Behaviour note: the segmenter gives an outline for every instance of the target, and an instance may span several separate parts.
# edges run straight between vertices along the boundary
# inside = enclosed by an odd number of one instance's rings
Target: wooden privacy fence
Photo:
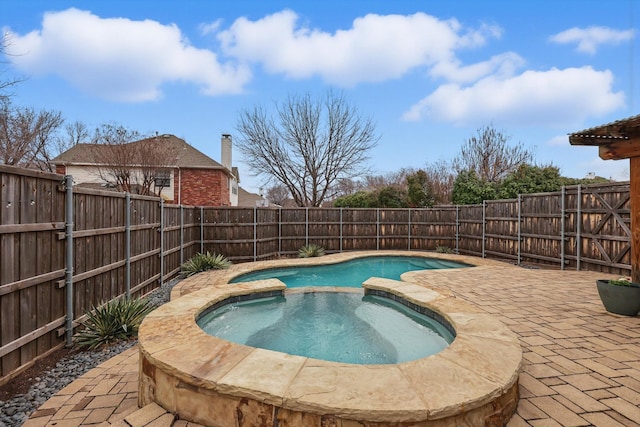
[[[487,201],[480,205],[460,206],[442,206],[430,209],[281,208],[195,207],[168,205],[156,198],[72,187],[72,178],[0,165],[1,189],[0,222],[0,384],[44,355],[70,342],[73,331],[91,307],[118,297],[144,295],[178,274],[183,263],[198,252],[210,251],[223,254],[235,262],[252,261],[284,256],[295,256],[301,246],[312,243],[321,245],[329,252],[361,250],[435,250],[439,245],[467,255],[505,259],[518,264],[535,263],[557,267],[629,274],[630,250],[629,183],[566,187],[560,192],[524,195],[512,200]]]
[[[72,178],[0,165],[1,189],[0,222],[0,385],[41,357],[71,341],[72,334],[90,308],[108,300],[128,295],[139,296],[148,293],[179,273],[181,263],[199,250],[199,220],[197,209],[164,204],[158,198],[72,187]]]
[[[328,253],[357,250],[433,250],[440,246],[449,248],[460,254],[509,260],[517,264],[542,264],[562,269],[593,270],[627,275],[630,271],[630,219],[628,182],[585,186],[569,186],[558,192],[521,195],[516,199],[488,201],[478,205],[444,206],[428,209],[280,208],[202,208],[203,228],[201,244],[205,250],[221,253],[235,261],[252,261],[296,254],[299,248],[310,243],[322,245]]]
[[[442,207],[434,209],[372,209],[338,208],[225,208],[203,208],[203,234],[202,243],[204,250],[223,254],[233,261],[253,261],[282,256],[295,256],[303,245],[314,243],[323,246],[327,253],[360,250],[432,250],[439,246],[452,247],[456,241],[456,207]]]
[[[507,200],[485,201],[482,205],[459,206],[459,241],[458,252],[465,254],[513,260],[517,264],[530,263],[545,264],[562,269],[593,270],[628,275],[630,271],[630,228],[629,183],[599,184],[598,185],[565,187],[559,192],[520,195],[517,199]]]

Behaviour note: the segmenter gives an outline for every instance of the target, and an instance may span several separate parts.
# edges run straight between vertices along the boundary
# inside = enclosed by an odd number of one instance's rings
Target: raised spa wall
[[[278,426],[394,427],[417,426],[503,426],[514,412],[518,398],[518,376],[522,359],[521,347],[515,334],[494,317],[444,291],[440,292],[412,283],[372,277],[363,284],[364,291],[391,298],[410,306],[422,307],[451,326],[457,335],[451,345],[439,353],[422,359],[390,365],[356,365],[324,361],[235,344],[206,334],[196,323],[197,316],[217,303],[244,295],[284,292],[286,286],[275,279],[228,285],[210,286],[183,296],[157,309],[146,318],[139,331],[140,363],[139,402],[141,406],[155,402],[182,419],[210,426]],[[321,291],[339,290],[344,293],[345,288],[328,288]]]

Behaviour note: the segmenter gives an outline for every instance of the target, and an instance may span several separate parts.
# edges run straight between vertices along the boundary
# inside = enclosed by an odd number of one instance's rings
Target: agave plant
[[[323,256],[325,252],[324,248],[318,245],[314,244],[308,244],[299,249],[298,253],[300,258],[316,257]]]
[[[439,253],[445,253],[450,254],[448,253],[453,253],[453,249],[449,247],[445,246],[439,245],[434,249]]]
[[[121,299],[114,299],[91,309],[87,314],[87,319],[84,323],[82,329],[75,335],[74,340],[77,347],[93,349],[112,342],[129,339],[137,336],[138,329],[143,319],[154,307],[145,299],[138,299],[125,298]]]
[[[227,258],[220,254],[212,254],[208,251],[205,253],[198,253],[182,265],[182,271],[186,278],[200,272],[214,269],[225,269],[230,267],[231,263]]]

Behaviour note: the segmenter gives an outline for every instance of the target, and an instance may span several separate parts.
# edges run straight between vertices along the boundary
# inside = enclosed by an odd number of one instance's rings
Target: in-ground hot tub
[[[253,299],[218,305],[199,316],[197,323],[208,334],[237,343],[294,355],[336,362],[355,364],[394,364],[426,357],[444,349],[452,342],[455,336],[450,325],[436,319],[434,313],[425,311],[421,313],[387,298],[371,295],[363,296],[362,289],[335,291],[326,291],[322,288],[303,288],[295,291],[287,291],[286,296]]]
[[[141,358],[139,403],[143,405],[154,401],[183,419],[213,426],[254,425],[277,426],[355,426],[365,422],[370,426],[388,426],[503,425],[515,411],[518,396],[517,383],[522,354],[517,337],[501,322],[472,305],[459,300],[450,294],[437,292],[415,284],[386,279],[371,278],[364,283],[364,292],[392,299],[419,311],[423,309],[440,317],[455,330],[456,338],[447,348],[434,355],[402,363],[383,365],[358,365],[325,361],[236,344],[204,333],[195,321],[202,313],[214,305],[246,298],[282,295],[286,286],[274,279],[229,285],[225,284],[205,288],[182,297],[161,307],[146,318],[140,329],[139,337]]]

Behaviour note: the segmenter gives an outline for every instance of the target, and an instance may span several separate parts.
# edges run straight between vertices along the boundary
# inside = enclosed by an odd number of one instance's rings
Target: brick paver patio
[[[609,426],[640,427],[640,317],[631,318],[609,314],[603,308],[596,291],[595,280],[608,275],[591,272],[582,272],[526,269],[503,264],[494,263],[471,269],[431,271],[411,278],[421,283],[448,288],[459,297],[478,305],[507,324],[520,338],[524,353],[523,367],[520,376],[520,400],[516,415],[508,422],[509,427],[532,426]],[[133,348],[95,368],[62,390],[39,408],[24,425],[28,427],[43,426],[72,427],[81,425],[154,426],[188,426],[185,421],[177,420],[155,404],[137,409],[137,385],[138,353]]]

